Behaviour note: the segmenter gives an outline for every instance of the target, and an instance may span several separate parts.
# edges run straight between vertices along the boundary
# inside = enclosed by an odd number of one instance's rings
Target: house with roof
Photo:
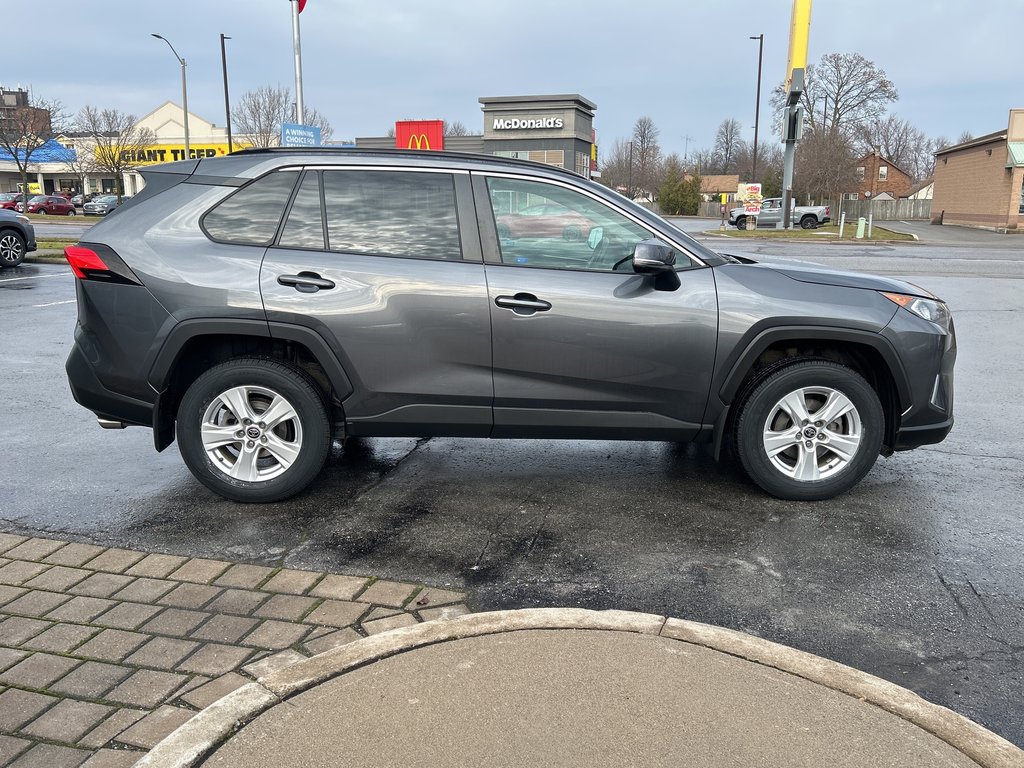
[[[915,185],[911,175],[876,150],[868,153],[855,161],[856,186],[844,193],[843,198],[849,200],[894,200],[904,196]]]
[[[1024,109],[1010,109],[1007,128],[955,145],[944,148],[935,153],[934,190],[931,211],[932,222],[978,227],[1004,232],[1024,230],[1024,200],[1022,196],[1024,185]]]

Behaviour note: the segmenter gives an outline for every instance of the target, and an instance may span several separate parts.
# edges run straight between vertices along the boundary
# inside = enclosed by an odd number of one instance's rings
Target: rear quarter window
[[[282,171],[268,174],[246,185],[219,203],[204,215],[201,224],[207,236],[214,240],[230,243],[252,245],[269,245],[275,236],[298,176],[297,171]]]

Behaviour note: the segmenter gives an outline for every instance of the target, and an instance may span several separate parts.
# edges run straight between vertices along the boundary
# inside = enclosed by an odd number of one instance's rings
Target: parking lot
[[[175,447],[157,455],[149,430],[104,431],[71,398],[62,367],[72,342],[75,313],[73,277],[64,265],[32,264],[0,273],[0,384],[7,398],[0,434],[6,460],[0,492],[0,529],[136,549],[364,575],[468,590],[474,610],[543,606],[573,606],[659,612],[749,632],[854,666],[915,690],[1024,746],[1024,591],[1024,535],[1021,524],[1024,359],[1018,345],[1024,326],[1024,239],[925,227],[915,245],[858,246],[742,241],[734,249],[771,259],[782,256],[904,276],[950,302],[958,333],[956,428],[944,443],[882,460],[855,491],[835,500],[805,504],[775,500],[759,492],[732,463],[715,464],[704,450],[666,443],[375,439],[340,444],[313,490],[288,503],[258,507],[230,503],[208,493],[186,470]],[[687,229],[714,229],[717,222],[687,222]],[[733,251],[733,242],[711,239],[710,246]]]

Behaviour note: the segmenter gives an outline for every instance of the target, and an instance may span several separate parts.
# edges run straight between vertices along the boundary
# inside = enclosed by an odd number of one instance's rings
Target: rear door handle
[[[531,315],[537,312],[550,310],[552,306],[548,301],[540,300],[532,294],[528,293],[518,293],[512,296],[498,296],[495,300],[495,304],[500,307],[510,309],[515,313],[521,315]]]
[[[310,272],[302,272],[297,275],[281,275],[277,278],[277,282],[282,285],[295,287],[299,292],[308,293],[314,293],[322,289],[331,289],[335,287],[335,283],[330,280],[322,278],[318,274]]]

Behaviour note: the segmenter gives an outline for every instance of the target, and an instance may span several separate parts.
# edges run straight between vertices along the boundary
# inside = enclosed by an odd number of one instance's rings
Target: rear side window
[[[269,245],[276,233],[298,175],[297,171],[283,171],[269,174],[252,182],[231,195],[205,214],[202,224],[208,236],[215,240],[238,244]]]
[[[415,258],[462,260],[456,209],[454,181],[450,174],[390,171],[339,170],[323,172],[329,249],[334,251]]]

